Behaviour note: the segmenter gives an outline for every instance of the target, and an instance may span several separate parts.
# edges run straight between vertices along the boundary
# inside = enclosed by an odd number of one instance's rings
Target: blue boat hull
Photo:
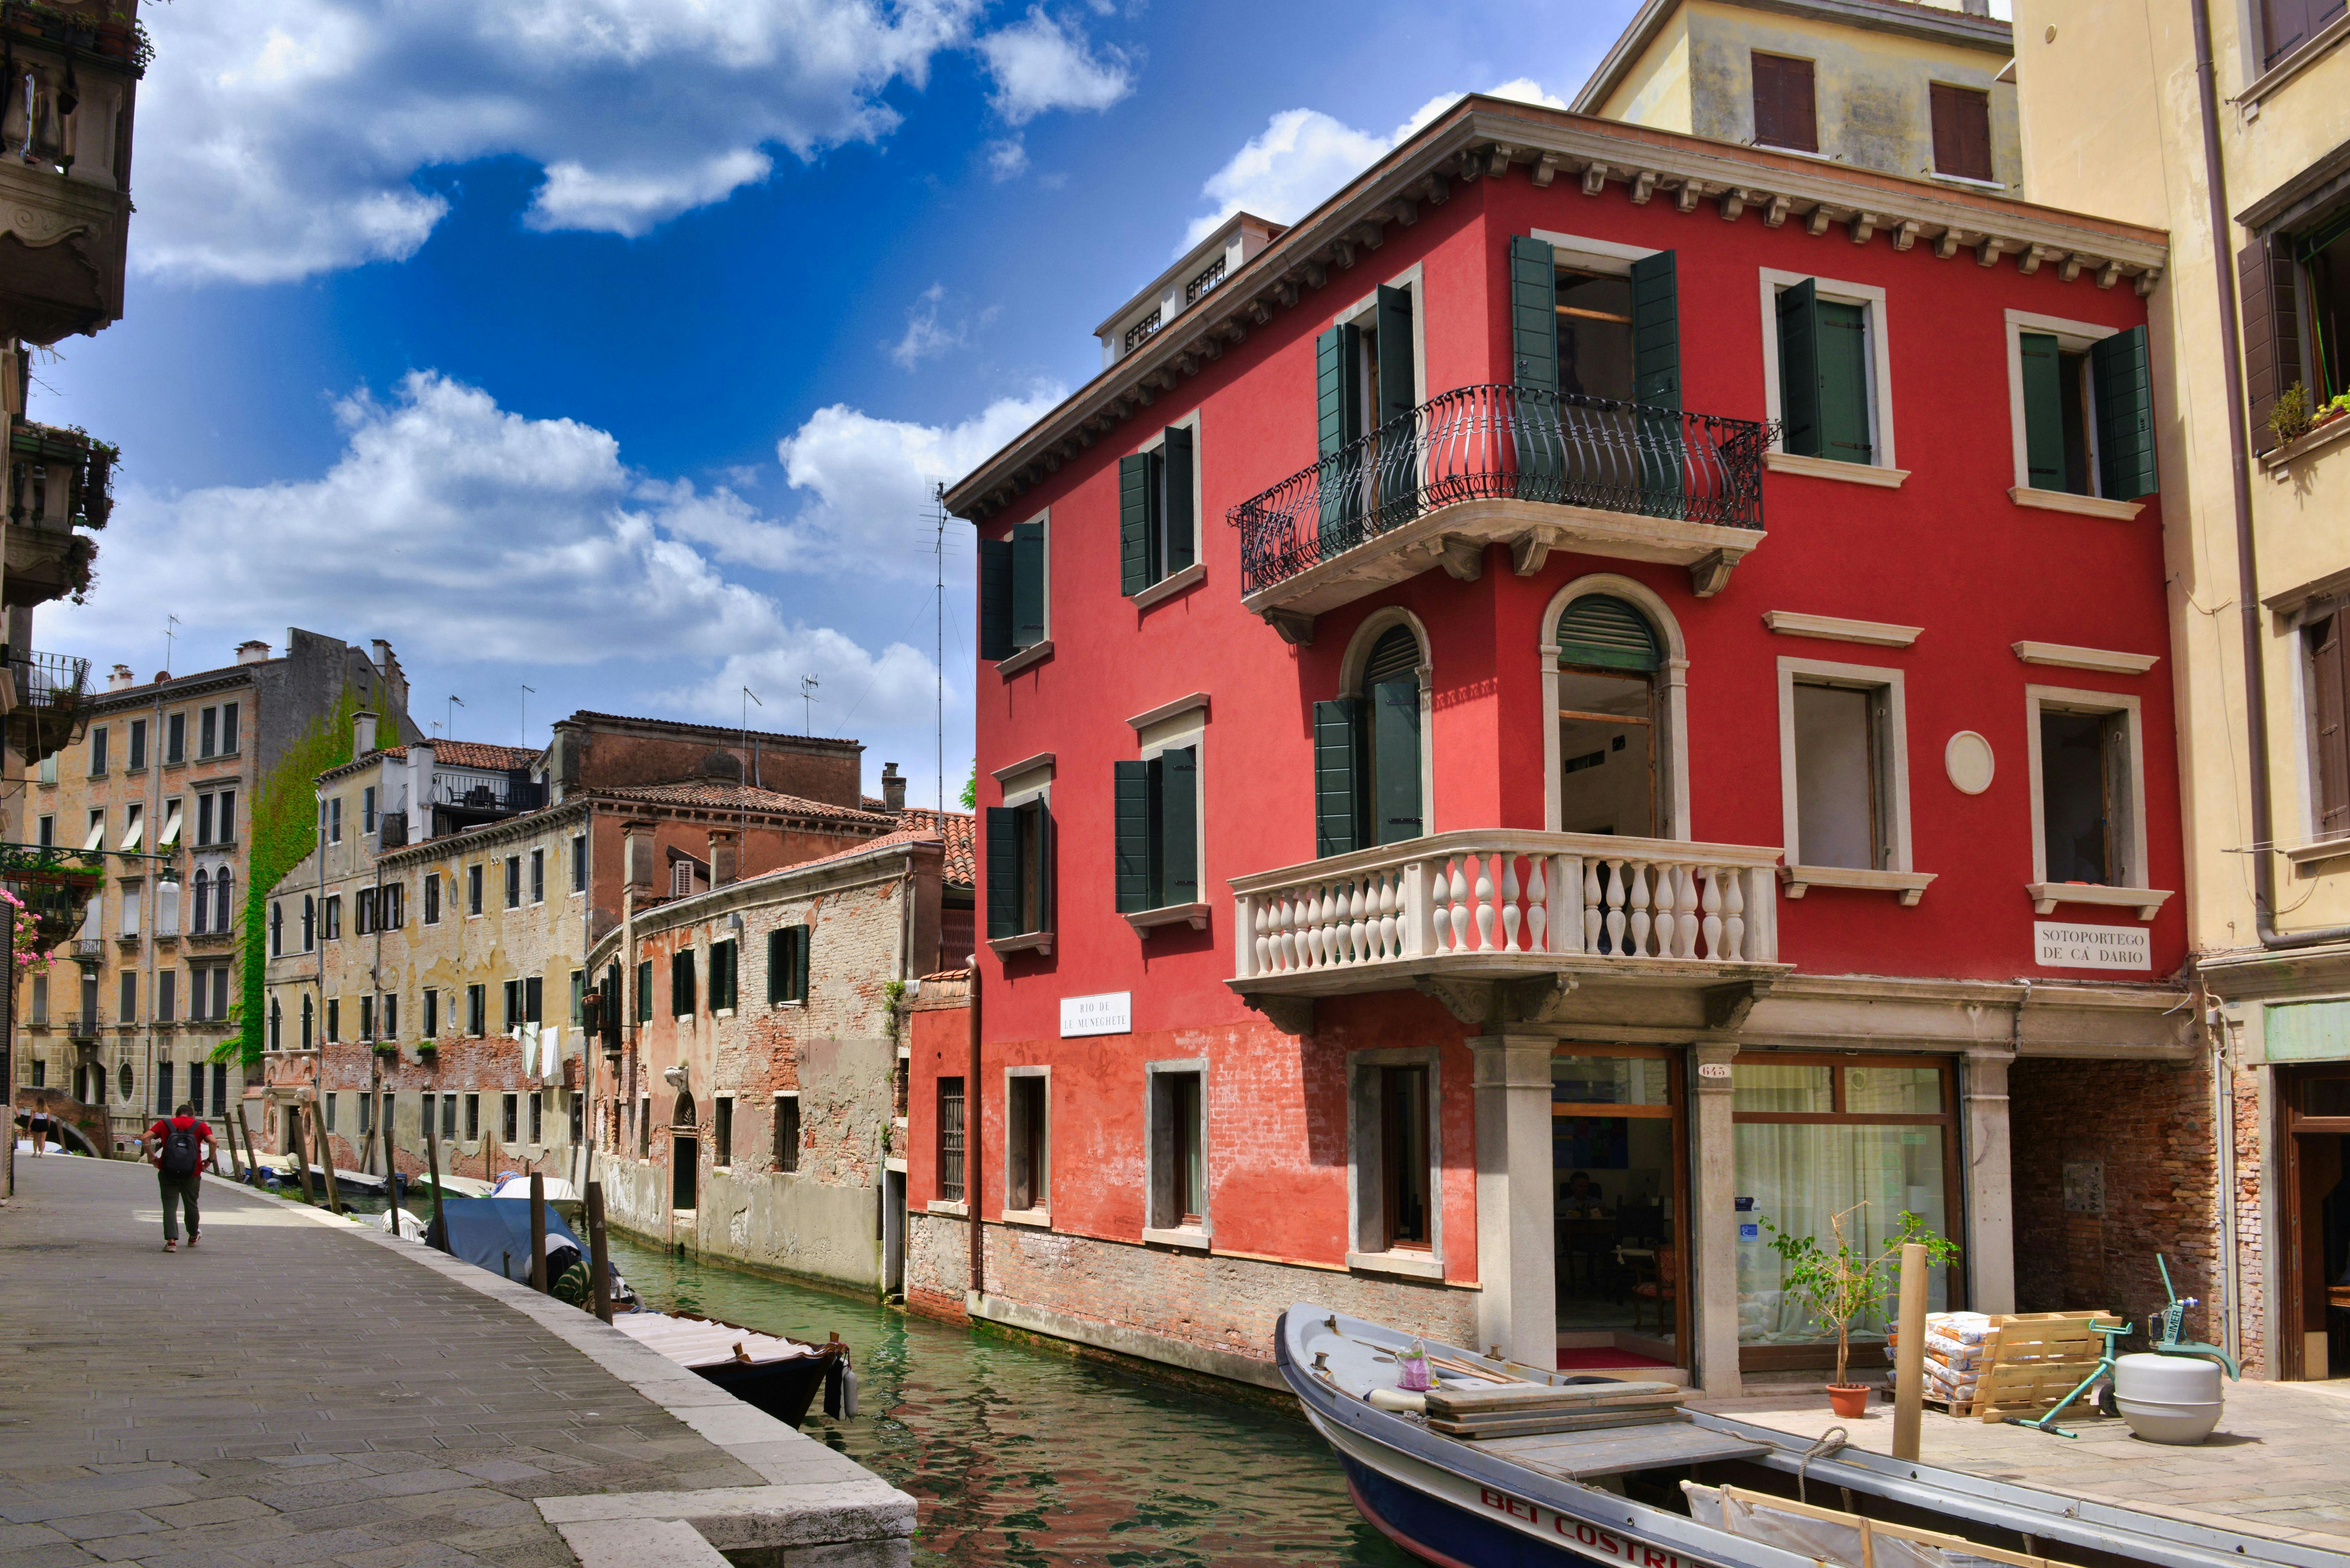
[[[1543,1568],[1586,1562],[1580,1554],[1531,1540],[1506,1526],[1478,1517],[1433,1496],[1406,1486],[1342,1454],[1351,1498],[1364,1517],[1401,1549],[1440,1568]]]

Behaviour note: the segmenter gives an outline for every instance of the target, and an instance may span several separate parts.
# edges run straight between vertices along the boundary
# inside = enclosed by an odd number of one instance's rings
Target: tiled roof
[[[538,760],[543,753],[536,749],[451,740],[439,740],[432,742],[436,764],[500,771],[528,767]],[[406,747],[397,748],[403,754]]]
[[[764,732],[749,732],[734,726],[716,726],[691,722],[605,713],[582,710],[557,722],[612,723],[639,726],[682,734],[709,737],[713,744],[723,746],[742,743],[746,734],[750,739],[828,747],[861,747],[863,742],[851,739]]]
[[[922,981],[927,982],[931,981],[967,981],[971,971],[967,967],[936,972],[920,977]]]
[[[943,838],[945,846],[943,877],[948,884],[963,887],[975,887],[974,816],[969,813],[941,813],[932,809],[908,807],[899,812],[899,820],[910,828]]]
[[[598,797],[708,809],[739,809],[826,818],[849,825],[888,829],[897,820],[890,816],[770,791],[729,781],[694,779],[649,785],[609,787],[594,792]]]

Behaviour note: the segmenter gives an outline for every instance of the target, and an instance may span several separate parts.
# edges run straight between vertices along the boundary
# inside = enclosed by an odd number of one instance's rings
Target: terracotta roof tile
[[[543,755],[539,750],[487,743],[448,740],[432,742],[436,763],[453,766],[497,770],[522,768],[534,764]]]
[[[932,809],[908,807],[899,812],[899,820],[909,827],[942,837],[945,845],[943,877],[947,884],[962,887],[975,887],[974,816],[968,813],[941,813]]]
[[[610,787],[594,791],[598,797],[702,808],[734,808],[827,818],[847,824],[887,829],[897,820],[885,814],[868,812],[723,780],[693,779],[650,785]]]

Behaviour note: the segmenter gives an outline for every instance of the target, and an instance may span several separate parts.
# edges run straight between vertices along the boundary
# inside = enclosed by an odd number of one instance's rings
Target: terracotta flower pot
[[[1851,1419],[1864,1417],[1872,1389],[1866,1384],[1832,1384],[1827,1386],[1827,1391],[1834,1414],[1839,1417]]]

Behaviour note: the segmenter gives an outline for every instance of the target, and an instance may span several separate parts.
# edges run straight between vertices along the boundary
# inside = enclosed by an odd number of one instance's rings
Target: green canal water
[[[1412,1563],[1356,1512],[1336,1459],[1300,1417],[1171,1386],[1067,1355],[918,1318],[864,1301],[745,1273],[612,1238],[612,1259],[650,1308],[689,1310],[769,1332],[818,1341],[836,1332],[850,1345],[860,1376],[860,1416],[835,1421],[813,1411],[803,1429],[914,1496],[921,1507],[914,1562],[924,1568],[1015,1565],[1344,1565],[1347,1568],[1404,1568]]]

